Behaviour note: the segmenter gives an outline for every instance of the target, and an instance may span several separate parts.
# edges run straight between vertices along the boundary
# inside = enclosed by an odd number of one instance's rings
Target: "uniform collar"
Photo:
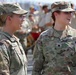
[[[62,38],[66,37],[68,35],[72,35],[71,32],[72,32],[70,26],[68,26],[68,28],[62,31],[57,31],[59,30],[54,29],[54,27],[52,27],[52,32],[53,30],[52,35],[52,36]]]
[[[52,31],[52,36],[57,37],[61,37],[62,36],[62,32],[64,31],[59,31],[55,29],[53,28],[55,27],[52,27],[53,33]]]

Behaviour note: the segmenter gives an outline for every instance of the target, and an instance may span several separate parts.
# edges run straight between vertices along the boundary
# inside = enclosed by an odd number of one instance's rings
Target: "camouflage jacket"
[[[27,60],[23,49],[20,43],[19,44],[19,40],[14,36],[13,37],[9,35],[9,34],[4,32],[0,32],[0,75],[27,75]]]
[[[61,37],[64,35],[62,35],[64,31],[59,31],[55,30],[52,26],[51,29],[49,29],[43,32],[38,39],[35,46],[34,51],[34,59],[33,70],[32,75],[76,75],[76,31],[70,27],[69,28],[67,32],[67,35],[65,37]]]

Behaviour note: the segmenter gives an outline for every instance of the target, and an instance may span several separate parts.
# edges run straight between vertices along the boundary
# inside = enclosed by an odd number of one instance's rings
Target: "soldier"
[[[36,43],[34,50],[34,59],[33,70],[32,75],[76,75],[76,33],[75,33],[76,31],[69,26],[70,22],[71,24],[71,19],[73,15],[72,14],[74,11],[75,10],[71,8],[70,3],[71,2],[60,1],[53,3],[51,6],[52,13],[52,17],[54,21],[54,22],[53,26],[49,29],[41,33],[41,34]]]
[[[18,38],[15,36],[14,37],[14,33],[15,31],[20,29],[21,27],[22,22],[23,24],[24,18],[24,14],[28,13],[27,12],[27,11],[21,8],[19,4],[15,4],[5,3],[6,4],[2,4],[0,8],[0,13],[1,11],[0,18],[0,26],[4,27],[3,28],[0,32],[0,75],[27,75],[27,61],[26,56],[22,47],[20,43]]]

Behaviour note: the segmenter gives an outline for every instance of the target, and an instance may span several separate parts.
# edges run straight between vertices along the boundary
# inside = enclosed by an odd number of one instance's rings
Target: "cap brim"
[[[22,10],[14,11],[13,12],[13,13],[18,14],[27,14],[28,12],[28,11],[21,9]]]
[[[69,11],[73,12],[76,11],[74,9],[70,8],[65,8],[67,9],[63,9],[59,11],[66,12],[71,12]]]

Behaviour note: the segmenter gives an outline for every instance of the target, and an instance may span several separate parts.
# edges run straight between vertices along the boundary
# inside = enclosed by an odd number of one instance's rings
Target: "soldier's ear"
[[[60,13],[54,12],[54,16],[57,17],[59,14]]]
[[[7,16],[7,20],[10,21],[11,21],[11,17],[9,16]]]
[[[54,12],[54,15],[57,16],[57,14],[58,13]]]

